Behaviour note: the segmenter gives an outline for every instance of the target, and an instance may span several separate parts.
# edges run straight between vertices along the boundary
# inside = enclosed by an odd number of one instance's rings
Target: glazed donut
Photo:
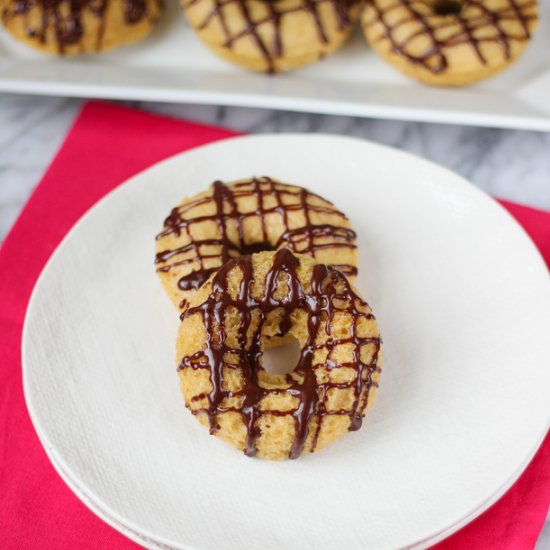
[[[2,21],[5,27],[14,37],[28,45],[46,53],[68,56],[109,50],[118,46],[138,41],[149,33],[161,13],[161,0],[2,0]]]
[[[183,308],[199,287],[222,265],[229,259],[261,250],[271,250],[287,247],[295,252],[310,255],[318,261],[336,267],[352,279],[357,274],[357,253],[354,233],[346,216],[335,208],[331,203],[301,187],[282,183],[268,177],[241,180],[226,185],[217,181],[208,190],[183,201],[165,220],[163,229],[156,239],[156,258],[157,272],[166,291],[176,306]]]
[[[342,273],[306,256],[295,255],[286,248],[275,252],[263,252],[229,261],[199,290],[184,313],[177,340],[180,385],[187,407],[211,433],[232,444],[247,455],[272,459],[297,458],[304,451],[313,452],[331,443],[350,430],[357,430],[378,386],[381,358],[381,341],[376,321],[370,309]],[[270,374],[262,366],[262,354],[269,337],[281,333],[296,338],[301,349],[297,365],[291,374]]]
[[[506,68],[524,51],[538,22],[537,0],[368,0],[362,19],[362,24],[365,35],[372,48],[386,61],[400,71],[413,78],[429,84],[443,86],[459,86],[466,85],[485,79]]]
[[[349,35],[359,14],[363,0],[181,0],[189,22],[203,42],[218,55],[230,62],[252,70],[272,73],[294,69],[316,61],[338,48]]]

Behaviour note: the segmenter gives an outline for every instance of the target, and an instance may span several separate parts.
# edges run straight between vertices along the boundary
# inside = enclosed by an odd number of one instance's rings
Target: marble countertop
[[[443,165],[459,173],[484,190],[495,196],[550,211],[550,133],[545,133],[378,120],[272,111],[268,110],[204,106],[144,103],[133,102],[128,104],[152,111],[200,122],[222,125],[246,133],[291,132],[317,132],[343,134],[365,138],[417,154]],[[31,192],[55,154],[83,102],[75,99],[4,95],[0,95],[0,241],[3,240]],[[550,522],[548,519],[537,545],[537,550],[550,550]]]

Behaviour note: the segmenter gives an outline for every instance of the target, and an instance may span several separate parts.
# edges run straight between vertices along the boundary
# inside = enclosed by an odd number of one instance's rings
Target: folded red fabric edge
[[[0,249],[0,302],[3,306],[0,312],[0,350],[4,359],[0,368],[0,439],[3,443],[0,453],[0,531],[4,548],[132,548],[134,544],[104,523],[82,505],[55,473],[36,437],[25,407],[22,389],[19,345],[24,316],[31,291],[40,272],[52,252],[79,217],[108,192],[134,174],[167,157],[203,144],[238,135],[221,128],[181,121],[107,103],[89,102],[82,109],[64,143]],[[534,546],[545,518],[550,500],[550,439],[548,436],[531,463],[519,479],[497,503],[462,529],[436,546],[438,550],[450,548],[526,549]],[[517,204],[500,201],[534,240],[546,261],[550,264],[550,214]]]

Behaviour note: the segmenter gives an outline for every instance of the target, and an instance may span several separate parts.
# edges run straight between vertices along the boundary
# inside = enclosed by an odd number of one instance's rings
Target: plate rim
[[[94,496],[89,494],[84,487],[79,486],[75,480],[71,478],[71,474],[63,468],[62,461],[58,461],[53,450],[48,448],[42,439],[42,436],[33,420],[33,426],[49,460],[57,473],[75,495],[89,510],[114,529],[131,540],[154,550],[195,550],[190,547],[178,546],[172,546],[169,541],[156,540],[152,534],[141,533],[136,526],[127,525],[123,522],[121,517],[117,518],[110,515],[109,511],[103,509],[100,504],[94,500]],[[518,470],[487,502],[457,523],[427,539],[418,542],[406,548],[413,550],[427,548],[446,539],[473,521],[492,506],[497,503],[521,476],[536,454],[545,438],[546,432],[535,447],[525,463]]]
[[[526,231],[504,207],[487,193],[450,169],[415,154],[365,139],[330,133],[271,133],[267,134],[234,136],[189,149],[159,161],[123,181],[88,208],[78,219],[57,245],[44,265],[35,283],[26,308],[21,339],[21,349],[23,388],[25,401],[30,418],[38,438],[54,468],[63,480],[84,505],[112,527],[134,541],[144,543],[133,538],[125,530],[171,549],[195,550],[187,544],[169,540],[142,529],[113,510],[91,491],[81,485],[77,485],[76,476],[62,458],[57,456],[53,446],[46,433],[42,428],[40,419],[33,407],[32,395],[29,389],[29,368],[26,355],[29,337],[28,321],[30,317],[46,271],[78,227],[84,223],[100,205],[109,200],[111,196],[123,192],[149,172],[156,170],[159,166],[175,162],[181,157],[211,148],[223,148],[227,142],[243,141],[301,139],[352,141],[383,150],[412,159],[432,169],[445,172],[461,186],[465,186],[489,207],[497,210],[510,222],[523,234],[524,246],[529,246],[537,259],[538,265],[547,271],[546,263],[538,249]],[[406,548],[423,548],[434,544],[446,538],[472,521],[489,508],[504,495],[522,474],[538,450],[550,428],[550,410],[545,426],[520,464],[509,477],[497,489],[475,508],[446,528],[433,533],[423,539],[413,543]],[[438,185],[445,186],[447,182],[439,182]]]
[[[0,93],[16,93],[37,96],[63,96],[72,98],[162,102],[185,104],[218,105],[233,107],[268,109],[300,113],[336,116],[353,116],[362,118],[435,124],[447,124],[474,127],[543,132],[550,132],[550,117],[542,113],[538,116],[478,113],[464,110],[440,109],[425,107],[405,107],[374,102],[362,102],[339,100],[327,100],[312,98],[286,97],[278,94],[222,91],[205,89],[194,90],[189,88],[136,86],[110,84],[102,85],[89,85],[68,79],[51,82],[30,78],[10,78],[3,75],[0,63]],[[21,62],[21,66],[27,64],[32,67],[32,63]],[[197,71],[188,70],[189,75]]]

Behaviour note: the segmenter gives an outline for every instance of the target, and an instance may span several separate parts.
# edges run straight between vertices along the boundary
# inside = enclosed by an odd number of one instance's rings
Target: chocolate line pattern
[[[404,56],[412,63],[422,66],[434,74],[440,74],[448,68],[449,61],[447,49],[469,43],[481,64],[486,65],[488,60],[482,49],[483,43],[497,43],[501,45],[503,57],[507,60],[511,58],[511,42],[526,42],[531,38],[530,23],[537,20],[536,10],[537,4],[536,0],[504,0],[503,8],[491,9],[489,3],[478,0],[395,0],[382,9],[377,0],[368,0],[368,6],[375,16],[363,24],[368,28],[378,23],[383,27],[376,41],[390,40],[393,53]],[[413,42],[425,36],[429,42],[421,54],[412,54]],[[404,26],[417,23],[400,41],[396,37]],[[404,15],[390,23],[396,10],[401,10]],[[503,28],[503,23],[508,25],[512,22],[516,22],[514,31]]]
[[[349,431],[361,428],[363,414],[368,402],[370,388],[378,386],[372,379],[373,372],[381,372],[377,365],[381,342],[380,337],[359,337],[358,332],[358,320],[375,320],[367,304],[356,295],[346,277],[336,269],[320,264],[314,265],[311,280],[311,290],[306,291],[297,275],[298,259],[286,248],[275,253],[273,264],[265,276],[264,294],[259,299],[253,295],[254,274],[251,256],[244,256],[226,263],[217,273],[212,282],[212,292],[205,302],[184,312],[181,320],[199,314],[205,326],[208,337],[204,350],[182,358],[178,369],[208,369],[212,388],[209,393],[194,396],[193,402],[208,397],[208,407],[192,410],[193,414],[205,413],[209,421],[210,431],[213,435],[220,427],[217,419],[218,415],[229,412],[240,412],[247,428],[245,455],[254,456],[257,451],[257,441],[261,434],[257,423],[262,415],[290,416],[294,419],[295,434],[288,458],[297,458],[303,452],[312,428],[311,453],[315,450],[325,417],[336,415],[346,415],[350,417]],[[292,328],[291,315],[299,307],[307,312],[308,341],[302,346],[298,363],[294,371],[286,376],[286,388],[264,389],[258,379],[258,373],[262,368],[262,329],[270,313],[278,309],[284,311],[279,331],[284,335]],[[271,393],[288,394],[298,399],[298,405],[290,410],[260,410],[261,400]],[[327,400],[331,389],[352,390],[353,403],[349,410],[327,410]],[[316,370],[321,368],[329,371],[342,367],[353,370],[353,378],[347,382],[317,381]],[[347,335],[339,337],[331,333],[331,325],[336,313],[350,313],[354,320]],[[227,344],[225,320],[229,310],[238,311],[237,341],[241,344],[238,349]],[[224,388],[223,377],[224,368],[240,370],[244,383],[241,390],[233,392]],[[233,269],[240,269],[242,275],[237,296],[233,299],[228,291],[228,278]],[[337,364],[333,352],[341,345],[352,345],[353,361]],[[289,290],[277,300],[275,291],[281,276],[286,276]],[[326,358],[321,364],[314,364],[315,351],[326,349]],[[240,398],[240,407],[224,406],[224,400]],[[253,326],[252,318],[259,319],[257,326]],[[365,346],[370,347],[363,362]]]
[[[314,224],[311,219],[313,213],[329,214],[347,220],[346,216],[334,208],[332,204],[305,189],[286,185],[264,176],[228,186],[219,181],[214,182],[211,196],[203,197],[174,208],[164,223],[164,230],[157,236],[157,240],[172,234],[178,236],[186,234],[185,244],[179,248],[165,250],[156,254],[155,264],[164,264],[156,270],[165,272],[177,266],[194,265],[194,270],[179,279],[178,286],[183,291],[197,289],[222,265],[232,258],[266,249],[279,249],[285,247],[296,253],[304,254],[316,258],[320,250],[342,248],[355,249],[356,233],[350,229],[327,224],[321,225]],[[257,217],[260,221],[263,241],[259,243],[248,243],[245,238],[245,222],[252,217]],[[268,217],[278,215],[285,229],[275,246],[268,246]],[[199,240],[193,239],[193,227],[206,222],[215,222],[219,237]],[[306,223],[301,227],[290,229],[289,216],[291,212],[303,213]],[[195,217],[188,217],[196,207],[212,205],[216,205],[214,213]],[[251,211],[244,211],[239,207],[238,200],[253,196],[256,200],[256,208]],[[348,276],[357,274],[356,267],[348,264],[333,265]],[[228,225],[236,222],[237,238],[229,238]],[[267,198],[275,199],[275,204],[266,207]],[[284,204],[287,199],[299,199],[293,204]],[[320,199],[325,204],[311,204],[314,199]],[[185,258],[179,259],[182,254]]]
[[[218,18],[224,37],[223,47],[232,49],[238,41],[245,37],[252,37],[258,51],[268,64],[268,71],[272,73],[275,69],[275,59],[284,56],[283,34],[281,30],[281,22],[284,17],[303,11],[309,13],[316,28],[320,43],[324,45],[329,42],[327,31],[320,12],[320,7],[324,4],[330,5],[337,22],[338,31],[342,32],[353,22],[350,18],[350,11],[352,7],[359,4],[358,0],[297,0],[293,2],[285,0],[212,0],[214,7],[197,27],[200,32],[205,29]],[[241,31],[233,34],[229,26],[227,11],[236,5],[244,23]],[[264,5],[267,12],[255,18],[251,15],[254,10],[254,3]],[[272,32],[266,34],[272,36],[271,40],[267,40],[259,28],[266,25],[272,26]],[[191,8],[203,0],[185,0],[183,4],[185,8]]]
[[[2,19],[4,23],[16,17],[23,17],[27,35],[43,44],[46,42],[47,32],[53,26],[59,54],[64,54],[67,47],[82,43],[82,39],[85,32],[83,21],[84,13],[95,16],[99,22],[96,33],[96,44],[95,49],[100,51],[106,26],[106,12],[110,3],[119,3],[124,13],[124,20],[127,25],[137,24],[149,16],[146,0],[12,0],[6,2],[2,12]],[[36,8],[40,9],[40,24],[38,28],[31,26],[30,11]],[[159,7],[162,1],[157,0]],[[84,52],[82,45],[80,53]]]

